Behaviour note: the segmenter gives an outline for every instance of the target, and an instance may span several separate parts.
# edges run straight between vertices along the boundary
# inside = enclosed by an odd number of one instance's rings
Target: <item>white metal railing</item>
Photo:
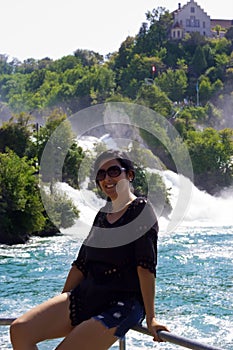
[[[158,331],[158,334],[160,338],[164,341],[166,341],[180,346],[194,350],[225,350],[223,349],[215,346],[204,344],[195,340],[194,340],[180,336],[178,336],[170,332],[164,331]],[[150,332],[147,328],[140,325],[135,326],[131,329],[133,330],[146,335],[151,336]],[[8,326],[13,322],[14,318],[0,318],[0,326]],[[126,338],[119,340],[119,350],[126,350]]]

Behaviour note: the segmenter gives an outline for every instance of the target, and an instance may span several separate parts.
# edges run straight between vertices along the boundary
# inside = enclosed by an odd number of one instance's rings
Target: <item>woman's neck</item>
[[[136,197],[132,192],[125,194],[124,196],[118,197],[114,200],[113,199],[111,205],[112,203],[111,213],[115,213],[125,209]]]

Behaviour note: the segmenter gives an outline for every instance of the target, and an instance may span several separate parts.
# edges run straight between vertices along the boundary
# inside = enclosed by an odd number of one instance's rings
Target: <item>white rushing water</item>
[[[213,196],[204,191],[199,190],[197,187],[192,184],[192,190],[191,199],[188,206],[187,210],[183,219],[182,225],[203,226],[227,226],[233,224],[233,189],[228,189],[224,190],[221,194],[217,196]],[[171,188],[171,201],[173,207],[176,202],[179,191],[179,175],[171,171],[168,170],[163,172],[163,177],[167,188]]]
[[[191,198],[183,218],[181,222],[179,222],[179,226],[204,227],[229,226],[233,225],[233,199],[232,190],[229,189],[222,192],[221,196],[213,196],[203,191],[192,185],[192,191]],[[63,233],[79,232],[82,234],[81,238],[85,237],[89,230],[95,216],[98,210],[105,202],[101,199],[96,197],[94,193],[85,189],[79,190],[74,189],[65,183],[60,183],[59,186],[60,190],[64,191],[68,196],[80,210],[80,218],[78,219],[73,227],[62,231]],[[170,199],[173,208],[176,204],[178,195],[179,195],[179,175],[171,171],[167,170],[162,173],[166,186],[166,187],[170,189]],[[159,219],[161,231],[166,231],[168,223],[168,219],[161,217]]]

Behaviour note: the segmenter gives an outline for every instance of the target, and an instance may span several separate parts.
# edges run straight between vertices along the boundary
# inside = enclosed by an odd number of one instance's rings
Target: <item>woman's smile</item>
[[[116,186],[116,184],[106,184],[105,187],[108,188],[112,188]]]

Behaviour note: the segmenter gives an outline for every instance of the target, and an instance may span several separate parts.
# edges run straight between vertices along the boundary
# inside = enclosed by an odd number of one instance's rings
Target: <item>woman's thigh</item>
[[[70,311],[69,307],[70,305],[69,297],[69,293],[63,293],[33,308],[13,322],[11,329],[12,338],[18,338],[14,340],[23,341],[23,337],[26,337],[26,342],[33,344],[35,344],[46,339],[51,339],[55,338],[64,337],[72,331],[73,327],[72,327],[69,315]]]
[[[112,344],[116,342],[118,339],[115,335],[116,327],[109,329],[104,326],[100,321],[99,321],[92,318],[83,322],[79,325],[74,328],[60,344],[55,350],[105,350],[110,348]]]

